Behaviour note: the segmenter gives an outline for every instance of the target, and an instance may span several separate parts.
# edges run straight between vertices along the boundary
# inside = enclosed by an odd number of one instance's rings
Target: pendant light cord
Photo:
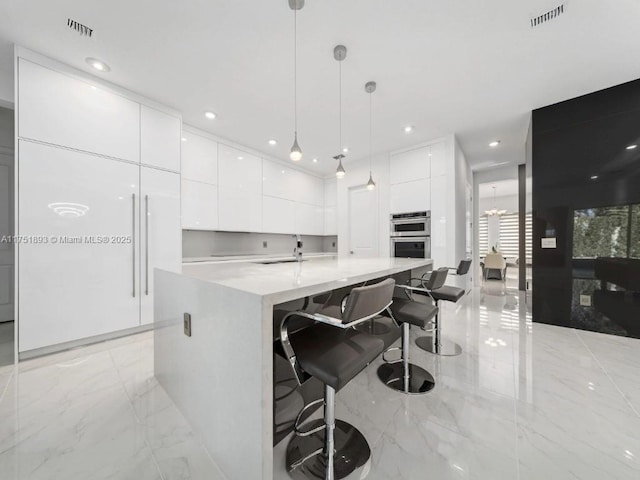
[[[297,137],[297,9],[294,9],[294,132]]]
[[[343,147],[342,142],[342,72],[341,74],[342,66],[342,61],[339,61],[339,118],[339,153],[341,156]]]
[[[370,140],[370,170],[370,178],[372,174],[372,114],[372,98],[373,92],[371,92],[370,94],[369,92],[370,98]]]

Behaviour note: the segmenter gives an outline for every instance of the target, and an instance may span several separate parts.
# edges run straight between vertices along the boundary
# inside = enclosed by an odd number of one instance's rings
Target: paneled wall
[[[640,259],[640,174],[640,79],[628,83],[536,110],[533,114],[532,141],[533,209],[533,321],[616,334],[640,337]]]

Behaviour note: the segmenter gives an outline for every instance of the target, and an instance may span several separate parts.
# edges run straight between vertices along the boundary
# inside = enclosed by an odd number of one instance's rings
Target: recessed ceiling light
[[[277,145],[277,141],[274,139],[272,139],[268,141],[269,145],[273,146]]]
[[[211,120],[215,119],[217,115],[215,113],[208,111],[204,114],[206,118]]]
[[[493,148],[494,148],[498,146],[501,142],[498,140],[494,141],[493,141],[488,145]]]
[[[413,126],[409,125],[404,127],[404,132],[407,134],[409,134],[413,132],[414,128]]]
[[[637,145],[635,144],[631,145],[630,145],[625,148],[628,150],[632,150],[637,148]]]
[[[188,141],[187,140],[187,138],[185,137],[181,137],[181,141],[184,142]]]
[[[104,62],[98,59],[92,57],[88,57],[84,60],[95,69],[102,72],[108,72],[111,70],[109,66]]]
[[[597,175],[592,175],[590,178],[591,180],[595,180],[599,178],[599,176]]]
[[[348,147],[344,147],[343,149],[343,153],[347,153],[349,152],[349,148]]]
[[[313,163],[317,163],[318,161],[318,159],[317,158],[313,158]]]
[[[243,160],[244,157],[240,156],[238,156],[237,159],[239,160]]]

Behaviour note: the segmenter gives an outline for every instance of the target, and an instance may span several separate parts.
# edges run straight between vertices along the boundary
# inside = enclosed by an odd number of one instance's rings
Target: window
[[[499,245],[503,256],[519,258],[519,217],[517,213],[502,215],[499,220],[500,229],[499,236]],[[482,258],[490,251],[489,240],[489,223],[487,215],[482,215],[479,220],[479,254]],[[528,212],[525,216],[525,251],[526,263],[530,265],[532,262],[532,214]],[[639,227],[639,236],[640,234],[640,225]]]
[[[478,224],[479,230],[479,254],[482,258],[487,254],[489,249],[488,244],[488,219],[486,215],[480,217]]]
[[[629,229],[631,210],[631,206],[601,207],[574,211],[573,246],[573,258],[620,257],[627,258],[630,244]]]
[[[518,213],[502,215],[499,219],[499,244],[503,257],[519,257],[519,222]]]

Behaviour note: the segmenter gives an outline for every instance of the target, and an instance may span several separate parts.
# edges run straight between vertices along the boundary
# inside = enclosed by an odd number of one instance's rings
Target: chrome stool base
[[[453,342],[446,340],[438,340],[437,345],[433,336],[426,336],[416,339],[416,345],[420,348],[428,352],[441,356],[456,356],[461,354],[462,350],[461,346]]]
[[[369,473],[371,451],[368,443],[362,433],[353,426],[341,420],[335,420],[334,438],[335,442],[334,467],[335,480],[343,479],[360,469],[362,473],[355,478],[363,478]],[[325,442],[325,429],[305,437],[294,435],[287,447],[286,456],[286,467],[291,477],[297,480],[308,479],[319,479],[324,480],[326,476],[326,459],[322,452]],[[312,429],[324,425],[324,421],[320,419],[305,424],[305,428]],[[299,466],[295,466],[304,457],[310,457]],[[312,454],[320,449],[317,455]]]
[[[378,368],[377,373],[380,380],[388,387],[394,390],[409,394],[423,394],[428,392],[435,387],[435,379],[431,374],[419,366],[412,364],[408,364],[408,374],[407,383],[405,386],[405,368],[403,362],[400,361],[395,363],[385,363]]]

